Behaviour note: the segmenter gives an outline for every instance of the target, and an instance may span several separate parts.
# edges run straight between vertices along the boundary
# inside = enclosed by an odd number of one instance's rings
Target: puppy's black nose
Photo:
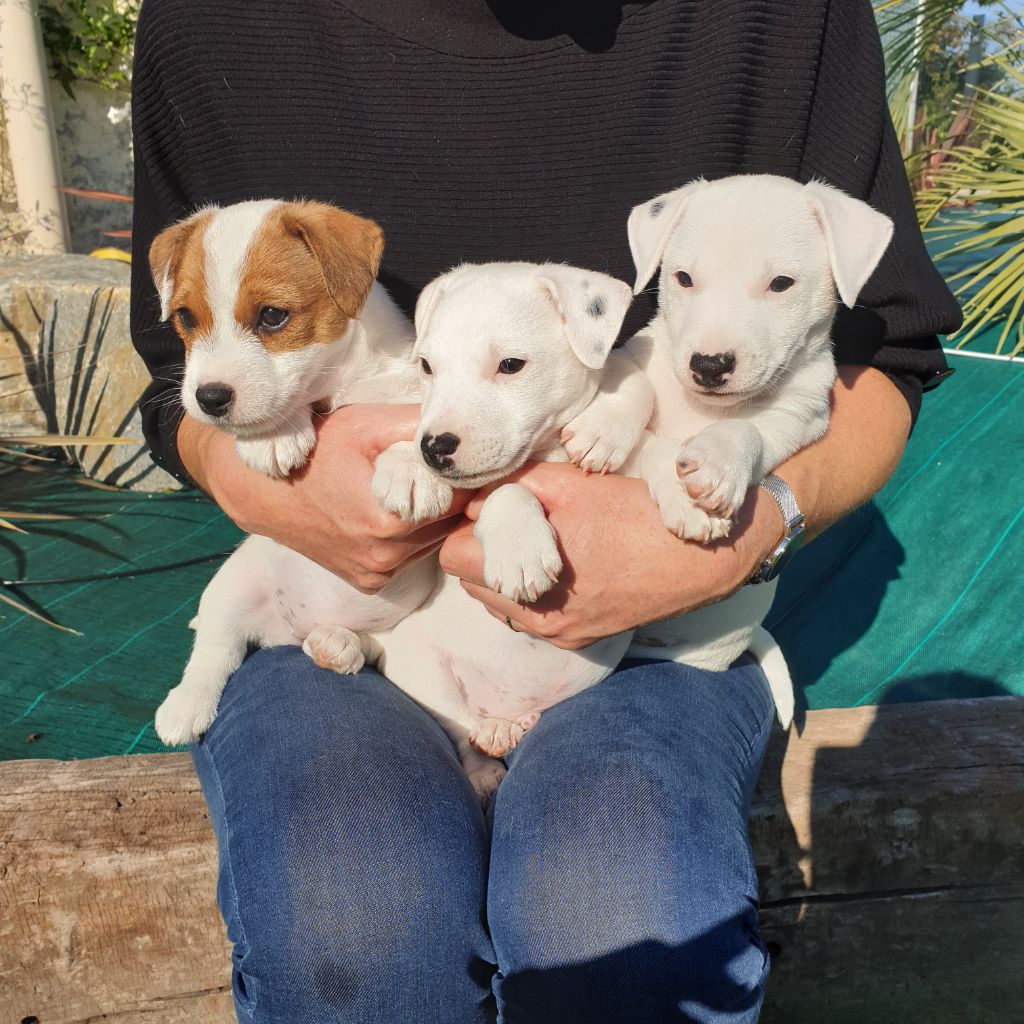
[[[222,383],[212,383],[199,386],[196,390],[196,400],[202,411],[213,417],[220,417],[226,414],[234,399],[234,390],[229,386]]]
[[[460,443],[460,438],[452,433],[446,432],[438,435],[424,434],[421,439],[420,446],[424,460],[432,467],[436,469],[447,469],[454,463],[450,456],[455,452]]]
[[[736,361],[735,355],[732,351],[714,355],[708,355],[697,353],[693,354],[689,364],[695,382],[700,386],[712,389],[722,387],[725,382],[725,377],[735,369]]]

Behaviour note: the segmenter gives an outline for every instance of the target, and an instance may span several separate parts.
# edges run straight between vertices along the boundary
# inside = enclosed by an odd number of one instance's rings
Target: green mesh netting
[[[853,515],[801,553],[784,576],[769,624],[782,644],[809,708],[841,707],[867,703],[1024,692],[1024,659],[1020,658],[1019,575],[1024,562],[1024,482],[1019,455],[1024,444],[1024,366],[952,356],[958,372],[925,400],[923,413],[897,474],[873,504]],[[0,604],[0,758],[73,758],[161,750],[150,720],[165,691],[178,680],[192,637],[186,626],[216,562],[127,579],[23,588],[14,593],[84,635],[64,635]],[[80,485],[70,475],[16,471],[0,477],[0,506],[89,516],[87,520],[32,524],[29,535],[0,534],[0,572],[6,578],[78,576],[172,563],[232,548],[241,535],[214,506],[193,494],[141,495],[100,491]]]
[[[766,623],[785,650],[792,672],[810,708],[843,707],[873,703],[1014,693],[1024,695],[1024,662],[1018,618],[1021,568],[1024,564],[1024,481],[1020,455],[1024,442],[1024,366],[960,356],[949,357],[958,372],[928,397],[900,468],[875,501],[837,525],[798,556],[781,581],[776,603]]]
[[[63,759],[162,750],[151,728],[152,713],[165,691],[178,680],[193,635],[186,626],[217,563],[211,562],[154,574],[85,583],[17,588],[8,592],[84,635],[64,634],[0,604],[0,759],[42,757]],[[0,479],[0,502],[7,509],[21,508],[91,517],[66,522],[31,523],[29,535],[0,534],[0,568],[5,578],[75,577],[174,563],[226,550],[237,544],[241,534],[212,503],[189,492],[149,495],[100,491],[80,484],[69,474],[10,472]]]

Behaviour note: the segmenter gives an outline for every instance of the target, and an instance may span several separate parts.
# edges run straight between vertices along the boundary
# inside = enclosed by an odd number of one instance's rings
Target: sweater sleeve
[[[160,6],[149,2],[143,5],[137,32],[133,84],[134,198],[133,210],[130,326],[133,343],[146,365],[153,379],[140,400],[143,431],[154,461],[188,486],[195,486],[177,452],[176,435],[183,413],[179,392],[184,366],[184,346],[169,323],[161,323],[159,298],[149,272],[148,251],[156,234],[193,210],[198,202],[178,175],[181,141],[177,135],[177,122],[161,81],[158,46],[161,33],[152,27],[152,12]]]
[[[825,23],[818,76],[801,169],[802,179],[820,178],[864,200],[893,219],[895,228],[892,242],[853,310],[841,307],[833,330],[837,361],[871,365],[885,372],[903,393],[916,420],[922,392],[938,384],[949,372],[937,335],[953,332],[962,322],[959,306],[928,256],[917,221],[913,199],[885,96],[885,73],[880,39],[870,0],[830,0]]]

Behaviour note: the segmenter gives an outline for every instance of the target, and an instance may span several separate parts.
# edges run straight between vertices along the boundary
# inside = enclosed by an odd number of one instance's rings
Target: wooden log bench
[[[788,739],[778,736],[766,762],[750,828],[763,891],[763,930],[775,959],[764,1014],[764,1024],[968,1024],[1024,1021],[1024,698],[1009,697],[812,712]],[[0,1024],[84,1024],[106,1020],[126,1024],[229,1023],[234,1021],[228,983],[228,947],[214,901],[216,851],[197,782],[186,755],[168,753],[73,762],[15,761],[0,764]]]

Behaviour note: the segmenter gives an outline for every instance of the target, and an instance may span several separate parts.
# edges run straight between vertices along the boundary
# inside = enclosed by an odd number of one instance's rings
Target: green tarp
[[[1024,547],[1024,481],[1020,455],[1024,441],[1024,365],[951,356],[957,371],[926,403],[901,468],[873,504],[850,517],[800,554],[784,577],[769,624],[782,644],[809,708],[1024,692],[1019,615]],[[150,720],[166,689],[177,681],[190,645],[189,622],[215,561],[149,575],[61,585],[25,587],[13,592],[84,635],[64,635],[0,604],[0,758],[72,758],[161,750]],[[0,507],[91,516],[90,520],[31,524],[29,535],[0,534],[0,574],[7,578],[80,576],[165,565],[224,551],[238,543],[239,533],[214,506],[193,494],[142,495],[105,492],[83,486],[68,475],[10,470],[0,478]]]

